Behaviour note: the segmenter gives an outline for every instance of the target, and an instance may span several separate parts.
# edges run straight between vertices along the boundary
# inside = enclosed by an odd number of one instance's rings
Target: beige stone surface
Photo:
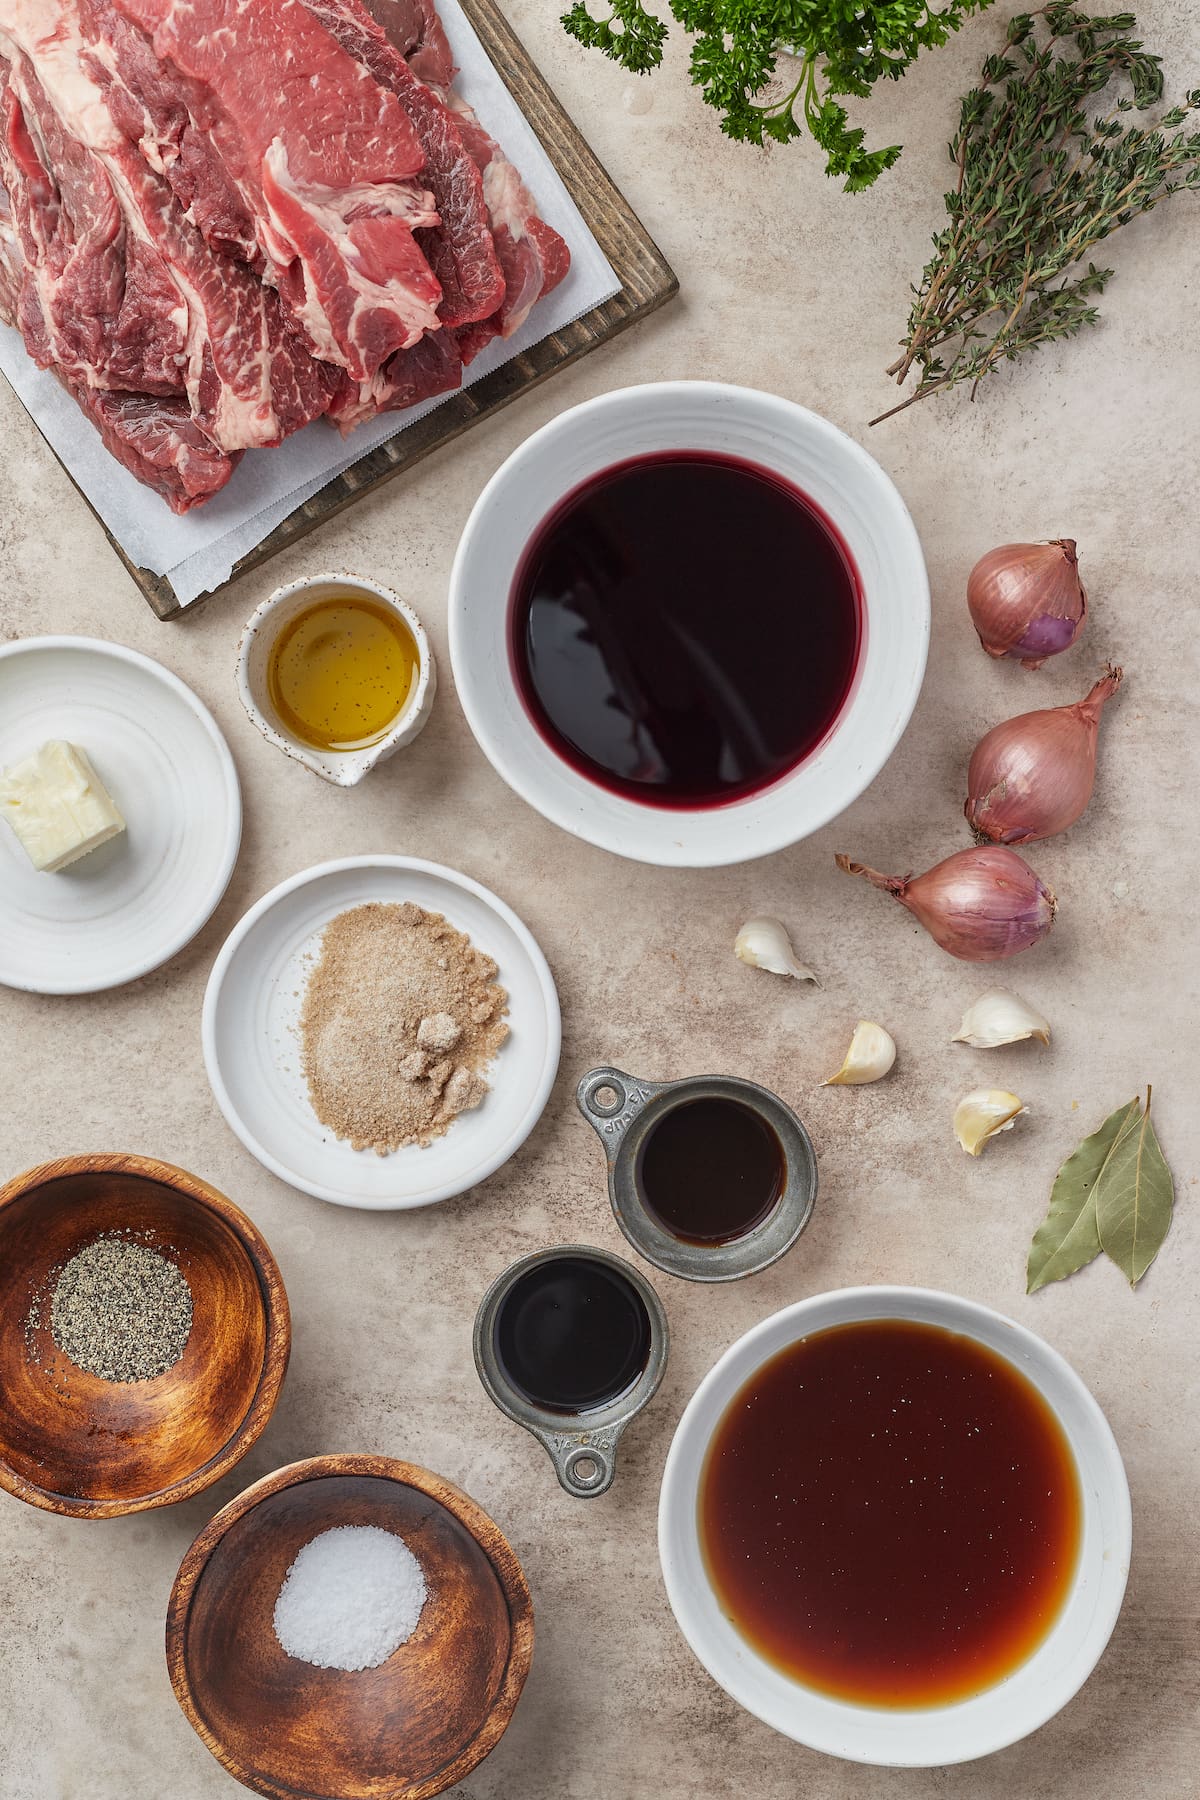
[[[682,49],[644,85],[571,45],[547,5],[510,7],[526,41],[680,273],[683,298],[657,320],[587,360],[178,624],[157,624],[7,388],[0,395],[0,631],[96,633],[152,654],[190,682],[225,728],[244,783],[246,834],[232,886],[211,923],[173,963],[124,991],[78,1000],[1,996],[0,1173],[72,1150],[133,1149],[181,1162],[226,1190],[263,1228],[282,1265],[296,1320],[292,1367],[274,1422],[239,1471],[188,1506],[107,1524],[67,1523],[0,1496],[0,1795],[9,1800],[217,1800],[236,1791],[176,1708],[161,1655],[164,1606],[181,1553],[206,1518],[252,1477],[311,1452],[360,1449],[408,1457],[453,1477],[492,1512],[520,1553],[535,1596],[539,1648],[513,1728],[458,1793],[466,1800],[874,1800],[1183,1800],[1197,1792],[1200,1329],[1197,1274],[1197,739],[1195,729],[1200,220],[1186,195],[1122,234],[1101,330],[996,377],[975,405],[954,394],[867,432],[890,393],[882,379],[939,207],[957,98],[1001,32],[987,15],[871,105],[870,131],[908,145],[899,168],[859,199],[826,182],[807,144],[768,155],[728,144],[685,82]],[[936,616],[929,676],[908,736],[876,785],[830,830],[754,866],[696,874],[641,868],[572,842],[511,795],[475,747],[457,703],[446,650],[444,593],[456,536],[483,482],[528,432],[572,403],[612,387],[667,376],[723,376],[803,400],[870,445],[911,505],[929,558]],[[702,1373],[741,1331],[787,1301],[840,1285],[884,1280],[943,1286],[989,1303],[1040,1332],[1072,1361],[1106,1410],[1127,1459],[1136,1516],[1129,1598],[1107,1654],[1079,1697],[1032,1739],[984,1762],[948,1771],[883,1773],[834,1762],[784,1740],[739,1711],[698,1667],[672,1622],[657,1567],[654,1509],[674,1422]],[[496,888],[540,938],[559,982],[565,1026],[561,1073],[545,1117],[513,1162],[476,1192],[418,1215],[357,1215],[292,1192],[255,1164],[210,1100],[198,1038],[202,988],[220,942],[247,906],[280,879],[324,857],[371,851],[410,852],[454,865]],[[714,1290],[655,1276],[674,1334],[665,1387],[625,1440],[616,1487],[595,1504],[567,1499],[539,1446],[492,1410],[471,1366],[471,1317],[487,1281],[519,1252],[578,1238],[619,1250],[596,1143],[572,1105],[579,1073],[609,1059],[651,1077],[721,1069],[761,1079],[799,1107],[818,1146],[821,1190],[813,1226],[785,1261],[760,1277]],[[897,906],[834,872],[835,849],[899,870],[924,867],[967,841],[960,812],[965,758],[984,726],[1029,706],[1077,698],[1108,655],[1125,662],[1128,687],[1106,716],[1097,796],[1083,823],[1032,857],[1062,899],[1053,939],[1003,974],[1053,1021],[1054,1046],[977,1054],[947,1041],[989,975],[945,958]],[[431,724],[415,746],[350,793],[330,789],[267,746],[241,715],[232,676],[240,623],[276,582],[344,565],[376,573],[415,602],[441,657],[442,687]],[[1138,1293],[1107,1263],[1027,1300],[1023,1259],[1057,1164],[1080,1137],[1148,1080],[1178,1191],[1178,1223]],[[1066,534],[1078,538],[1095,610],[1082,646],[1036,677],[982,657],[963,608],[967,569],[994,542]],[[754,912],[778,912],[825,983],[820,993],[754,974],[731,957],[735,928]],[[977,1164],[962,1157],[949,1130],[954,1100],[979,1080],[1013,1085],[1031,1112]],[[895,1074],[877,1089],[819,1089],[860,1015],[886,1022],[900,1045]],[[1143,0],[1138,18],[1180,87],[1200,78],[1200,4]]]

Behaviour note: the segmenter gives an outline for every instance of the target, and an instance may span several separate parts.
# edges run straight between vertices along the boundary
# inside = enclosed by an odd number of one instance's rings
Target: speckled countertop
[[[858,199],[826,182],[806,145],[768,155],[727,143],[685,81],[682,49],[644,86],[568,42],[549,7],[510,0],[513,23],[681,276],[682,299],[177,624],[158,624],[6,387],[0,393],[0,634],[101,634],[154,655],[192,684],[225,727],[244,785],[246,824],[241,860],[220,910],[187,952],[130,989],[76,1000],[0,995],[2,1174],[65,1152],[125,1148],[183,1163],[230,1194],[266,1232],[287,1281],[296,1326],[291,1370],[274,1420],[243,1466],[196,1502],[112,1523],[70,1523],[0,1496],[0,1796],[8,1800],[231,1800],[236,1791],[174,1703],[161,1652],[165,1599],[184,1548],[217,1506],[271,1467],[318,1451],[369,1450],[410,1458],[451,1476],[495,1515],[522,1559],[536,1600],[538,1654],[512,1728],[458,1793],[466,1800],[934,1800],[1187,1800],[1200,1767],[1200,1301],[1197,1297],[1197,856],[1193,818],[1200,768],[1195,722],[1200,213],[1187,195],[1122,234],[1102,329],[992,379],[978,403],[942,397],[868,433],[889,392],[882,376],[936,222],[956,104],[1000,30],[986,15],[871,104],[875,139],[907,144],[900,167]],[[445,585],[456,538],[481,485],[525,434],[572,403],[623,383],[714,374],[803,400],[870,445],[913,509],[930,565],[935,625],[929,675],[911,729],[882,777],[837,825],[787,852],[750,866],[690,875],[635,866],[571,841],[510,794],[473,744],[454,694],[445,642]],[[993,1305],[1043,1334],[1072,1361],[1105,1408],[1129,1465],[1136,1546],[1126,1606],[1107,1654],[1078,1699],[1032,1739],[982,1763],[941,1772],[874,1772],[811,1755],[741,1713],[703,1673],[674,1627],[658,1572],[654,1520],[659,1477],[673,1425],[696,1382],[732,1338],[783,1303],[833,1286],[882,1280],[944,1286]],[[357,1215],[292,1192],[253,1162],[217,1115],[200,1060],[200,997],[217,948],[242,911],[274,883],[320,858],[371,851],[409,852],[460,867],[507,898],[540,939],[557,977],[565,1017],[562,1069],[546,1115],[518,1156],[478,1191],[418,1215]],[[714,1290],[655,1276],[673,1327],[673,1355],[662,1393],[626,1436],[615,1489],[589,1505],[560,1493],[542,1449],[493,1410],[474,1377],[469,1332],[479,1294],[509,1258],[543,1244],[579,1239],[624,1250],[607,1205],[599,1147],[572,1104],[578,1074],[605,1060],[652,1077],[720,1069],[761,1079],[801,1110],[821,1158],[814,1223],[793,1253],[760,1277]],[[1054,1048],[979,1054],[948,1045],[964,1005],[988,980],[940,954],[902,911],[833,870],[839,848],[886,868],[924,867],[967,840],[959,812],[965,758],[985,722],[1082,694],[1108,655],[1125,663],[1128,687],[1106,716],[1097,796],[1084,823],[1033,857],[1062,900],[1056,934],[1010,973],[1054,1023]],[[429,627],[444,678],[432,722],[415,746],[349,793],[328,788],[263,742],[240,712],[232,672],[240,625],[274,584],[339,565],[376,573],[410,597]],[[1177,1184],[1177,1222],[1162,1257],[1135,1295],[1107,1263],[1027,1300],[1023,1258],[1061,1156],[1147,1079]],[[1078,538],[1095,609],[1082,647],[1035,678],[981,656],[962,604],[967,569],[994,542],[1064,534]],[[976,1075],[1013,1083],[1031,1114],[978,1164],[964,1158],[949,1132],[952,1103]],[[753,976],[729,954],[734,930],[750,912],[778,912],[825,983],[820,993]],[[901,1045],[895,1075],[878,1089],[819,1090],[856,1017],[886,1020]],[[1200,79],[1200,3],[1141,0],[1138,21],[1179,82]]]

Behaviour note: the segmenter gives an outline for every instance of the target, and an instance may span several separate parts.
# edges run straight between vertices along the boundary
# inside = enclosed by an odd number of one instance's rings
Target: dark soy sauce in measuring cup
[[[508,1382],[535,1405],[557,1412],[570,1413],[606,1406],[626,1393],[642,1375],[650,1354],[651,1328],[647,1307],[632,1282],[604,1262],[572,1253],[541,1262],[521,1276],[503,1298],[494,1324],[494,1348]]]
[[[712,1246],[730,1243],[763,1224],[777,1205],[786,1185],[786,1162],[780,1139],[758,1112],[741,1102],[718,1096],[705,1096],[674,1106],[649,1130],[639,1150],[636,1178],[644,1208],[662,1229],[683,1242]]]

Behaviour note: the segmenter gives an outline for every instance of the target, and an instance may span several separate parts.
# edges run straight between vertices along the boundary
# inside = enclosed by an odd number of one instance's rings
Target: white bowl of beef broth
[[[930,619],[928,582],[917,532],[891,479],[857,443],[815,413],[773,395],[710,382],[672,382],[619,390],[565,412],[518,447],[488,484],[468,519],[451,578],[450,646],[458,690],[477,742],[509,785],[551,821],[593,844],[641,861],[682,867],[735,863],[779,850],[829,823],[866,789],[894,751],[916,703],[925,669]]]
[[[1095,1667],[1115,1625],[1125,1589],[1131,1545],[1130,1497],[1118,1448],[1100,1408],[1068,1363],[1038,1337],[988,1308],[947,1294],[899,1287],[865,1287],[819,1295],[773,1314],[736,1342],[702,1381],[679,1422],[664,1471],[659,1512],[659,1555],[675,1619],[701,1664],[738,1703],[779,1732],[826,1754],[877,1765],[933,1767],[989,1755],[1038,1729],[1069,1701]]]

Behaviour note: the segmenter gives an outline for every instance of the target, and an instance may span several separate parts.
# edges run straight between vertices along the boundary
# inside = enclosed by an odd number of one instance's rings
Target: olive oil
[[[269,698],[284,726],[305,744],[322,751],[352,751],[367,748],[385,736],[401,712],[417,678],[420,651],[403,617],[382,603],[360,595],[342,594],[319,600],[296,615],[280,632],[270,654],[267,674]]]

